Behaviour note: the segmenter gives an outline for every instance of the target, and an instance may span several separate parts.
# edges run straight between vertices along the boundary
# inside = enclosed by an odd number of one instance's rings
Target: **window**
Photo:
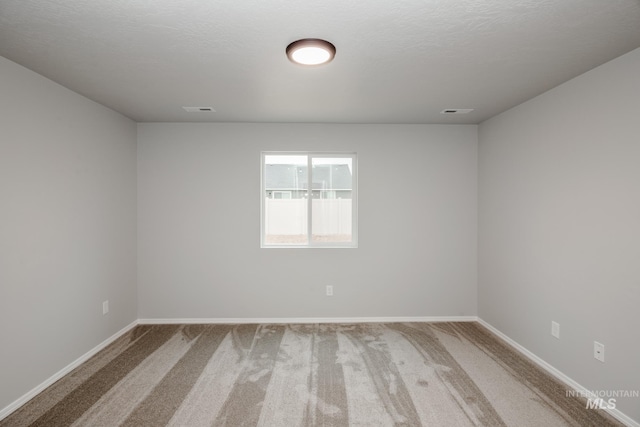
[[[263,152],[261,158],[261,247],[357,247],[357,161],[355,153],[297,153]]]
[[[272,191],[271,194],[272,198],[277,199],[291,199],[292,193],[291,191]]]

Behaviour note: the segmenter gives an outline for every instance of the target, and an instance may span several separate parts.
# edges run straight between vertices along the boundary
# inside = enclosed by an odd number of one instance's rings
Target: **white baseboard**
[[[477,321],[519,352],[533,362],[580,394],[586,396],[591,395],[591,392],[581,385],[518,343],[479,317]],[[629,427],[640,427],[639,423],[617,409],[602,408],[612,416]]]
[[[433,316],[431,317],[361,317],[339,318],[164,318],[138,319],[139,324],[303,324],[326,323],[388,323],[411,322],[471,322],[479,320],[476,316]]]
[[[5,418],[23,405],[38,394],[80,365],[137,325],[138,321],[136,320],[113,335],[74,361],[33,389],[28,392],[6,407],[0,410],[0,421]]]

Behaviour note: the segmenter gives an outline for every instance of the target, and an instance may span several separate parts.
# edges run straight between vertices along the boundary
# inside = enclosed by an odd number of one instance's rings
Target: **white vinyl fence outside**
[[[273,199],[265,198],[265,235],[307,235],[307,199]],[[312,199],[312,230],[314,235],[352,235],[352,199]]]

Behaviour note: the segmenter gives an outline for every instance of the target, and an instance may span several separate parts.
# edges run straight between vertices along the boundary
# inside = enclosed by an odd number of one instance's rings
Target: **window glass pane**
[[[308,245],[307,199],[308,179],[308,157],[303,155],[264,155],[264,243],[271,245]]]
[[[352,210],[353,188],[353,166],[351,157],[312,157],[312,242],[352,242]]]

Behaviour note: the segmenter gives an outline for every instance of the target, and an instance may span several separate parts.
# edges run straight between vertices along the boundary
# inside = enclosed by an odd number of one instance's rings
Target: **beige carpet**
[[[566,387],[554,380],[478,324],[470,323],[418,323],[278,325],[170,325],[138,326],[2,421],[0,426],[276,426],[612,426],[621,425],[602,411],[587,409],[585,400],[566,397]]]

